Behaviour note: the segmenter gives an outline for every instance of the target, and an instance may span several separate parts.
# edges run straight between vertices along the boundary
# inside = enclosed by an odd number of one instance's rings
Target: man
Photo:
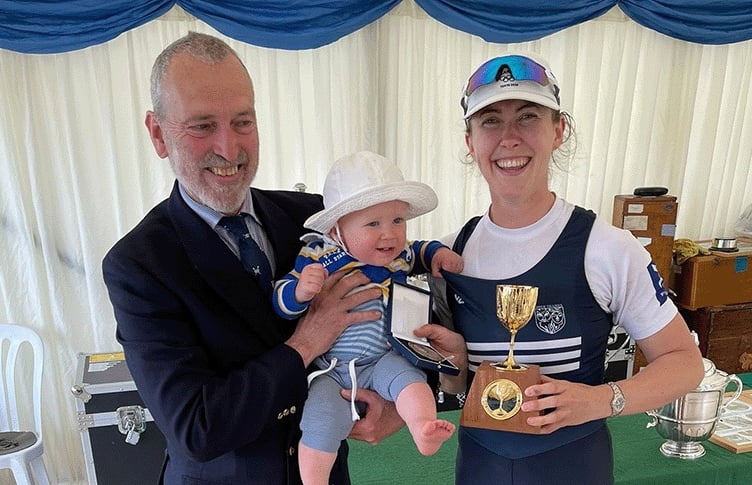
[[[152,70],[151,93],[154,110],[147,112],[145,122],[158,157],[168,158],[177,180],[170,197],[152,209],[104,258],[103,271],[117,321],[117,336],[139,391],[168,444],[162,475],[163,483],[299,483],[296,448],[299,436],[299,419],[307,393],[307,367],[350,324],[379,317],[377,312],[347,312],[362,303],[380,296],[376,289],[345,296],[353,287],[367,283],[366,277],[328,278],[323,293],[297,325],[278,318],[271,307],[268,284],[243,268],[240,258],[242,244],[226,228],[224,216],[244,215],[243,224],[262,251],[263,264],[280,269],[280,274],[293,265],[305,219],[323,208],[320,195],[249,188],[257,171],[259,147],[252,81],[243,63],[227,44],[213,36],[191,33],[166,48],[157,59]],[[395,411],[366,391],[357,394],[370,408],[357,437],[373,442],[400,427]],[[346,461],[347,449],[344,443],[330,481],[349,484]]]

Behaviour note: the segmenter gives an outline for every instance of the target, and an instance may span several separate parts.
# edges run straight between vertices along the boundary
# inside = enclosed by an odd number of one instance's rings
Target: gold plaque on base
[[[527,418],[540,415],[540,412],[525,412],[520,408],[524,398],[524,388],[541,382],[539,369],[538,365],[527,365],[520,369],[504,369],[501,365],[496,365],[484,360],[477,371],[466,399],[460,420],[462,426],[506,431],[531,434],[540,434],[540,427],[527,425]]]

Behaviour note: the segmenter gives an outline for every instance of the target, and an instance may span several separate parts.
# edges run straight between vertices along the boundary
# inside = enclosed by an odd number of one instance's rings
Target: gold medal
[[[496,379],[489,383],[485,388],[482,394],[481,401],[482,407],[488,416],[497,420],[506,420],[516,415],[521,408],[522,400],[522,392],[519,386],[513,381],[506,379]]]
[[[419,355],[433,361],[440,362],[444,360],[443,356],[430,346],[422,345],[412,342],[408,341],[407,343],[410,349]]]

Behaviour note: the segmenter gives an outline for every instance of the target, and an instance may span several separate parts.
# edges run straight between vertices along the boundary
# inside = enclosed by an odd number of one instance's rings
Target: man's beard
[[[201,183],[201,176],[193,172],[183,171],[180,165],[170,162],[180,182],[194,200],[218,212],[225,214],[233,214],[237,212],[245,199],[247,191],[253,178],[253,173],[242,189],[235,185],[230,186],[212,185]],[[203,167],[224,168],[241,165],[240,172],[251,170],[248,154],[245,150],[240,150],[236,159],[231,161],[213,153],[209,154],[198,163]]]

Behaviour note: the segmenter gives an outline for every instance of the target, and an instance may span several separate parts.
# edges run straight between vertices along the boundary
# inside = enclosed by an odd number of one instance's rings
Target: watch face
[[[625,398],[619,386],[614,383],[609,382],[608,384],[611,386],[614,393],[611,403],[612,413],[613,416],[620,414],[623,410],[625,406],[626,402]]]

